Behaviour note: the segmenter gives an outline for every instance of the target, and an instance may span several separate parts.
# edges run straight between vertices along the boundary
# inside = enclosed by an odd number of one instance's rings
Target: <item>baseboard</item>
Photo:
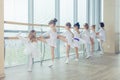
[[[104,53],[111,54],[120,54],[120,52],[116,52],[114,53],[110,52],[112,53],[108,52],[104,52]]]
[[[116,52],[116,54],[120,54],[120,52]]]

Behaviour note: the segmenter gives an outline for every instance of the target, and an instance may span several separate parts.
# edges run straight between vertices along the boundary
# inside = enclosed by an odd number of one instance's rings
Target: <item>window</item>
[[[85,22],[86,24],[87,19],[86,21],[87,15],[86,17],[87,13],[86,8],[87,10],[86,5],[87,7],[86,3],[87,5],[86,0],[78,0],[78,22],[80,22],[82,28],[82,26]]]
[[[28,0],[4,0],[4,6],[5,4],[4,9],[4,17],[5,15],[4,19],[5,21],[9,21],[22,22],[28,22]]]
[[[48,24],[49,20],[53,19],[54,17],[55,19],[55,0],[34,0],[34,23],[44,24]]]
[[[22,22],[27,23],[28,21],[28,0],[4,0],[4,20],[7,21]],[[28,26],[23,26],[25,27],[16,25],[11,25],[5,24],[4,27],[5,25],[4,30],[11,30],[9,31],[14,30],[25,30],[23,31],[28,30]],[[4,35],[6,36],[10,36],[10,34],[8,35]]]
[[[28,21],[28,0],[4,0],[4,20],[6,21],[21,22],[27,23]],[[26,57],[23,53],[24,46],[22,44],[20,40],[11,40],[5,39],[5,67],[9,67],[18,65],[25,64],[27,60],[26,60],[27,58]],[[23,26],[8,24],[4,24],[4,33],[5,31],[4,36],[7,37],[15,37],[18,32],[21,31],[26,31],[27,33],[28,29],[28,26]],[[26,33],[23,33],[23,36],[26,36]]]
[[[74,14],[73,9],[73,1],[75,0],[60,0],[60,25],[65,25],[66,22],[71,22],[73,25],[73,12]]]

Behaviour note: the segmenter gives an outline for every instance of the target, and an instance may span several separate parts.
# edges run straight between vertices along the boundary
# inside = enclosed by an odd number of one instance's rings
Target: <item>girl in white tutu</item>
[[[91,56],[90,51],[90,46],[91,42],[89,41],[91,41],[90,34],[89,26],[86,22],[84,25],[84,27],[85,29],[83,33],[83,38],[85,42],[85,47],[87,56],[86,57],[87,59]]]
[[[25,38],[19,35],[21,34],[20,32],[17,36],[21,41],[22,39],[22,41],[25,45],[24,53],[27,55],[28,55],[28,71],[32,71],[32,65],[33,67],[32,63],[33,65],[32,60],[32,59],[36,57],[37,55],[38,57],[39,51],[37,45],[38,39],[37,41],[36,32],[37,31],[34,30],[30,31],[30,32],[28,36],[28,38]]]
[[[50,46],[51,50],[52,61],[50,62],[49,67],[52,67],[54,64],[54,52],[56,47],[57,39],[57,34],[56,25],[57,19],[54,19],[50,21],[49,24],[50,30],[42,35],[43,36],[40,36],[39,40],[43,42],[48,44]],[[47,39],[43,37],[45,37],[46,35]]]
[[[95,25],[92,25],[91,28],[90,37],[91,35],[91,53],[93,54],[95,49],[94,48],[95,43],[96,39],[96,34],[95,29]]]
[[[98,32],[97,31],[97,35],[100,46],[101,53],[99,54],[104,54],[103,48],[102,45],[104,41],[105,43],[106,39],[106,34],[104,28],[104,23],[102,21],[100,24],[100,28]]]
[[[66,43],[65,46],[66,44],[66,58],[67,56],[65,63],[68,64],[69,62],[69,57],[70,47],[74,47],[73,42],[73,38],[74,36],[71,30],[71,23],[67,22],[69,23],[66,23],[65,30],[66,28],[66,31],[60,35],[59,34],[58,38]]]
[[[79,28],[80,30],[80,25],[81,24],[77,23],[75,24],[74,25],[74,33],[73,31],[74,37],[74,45],[76,54],[76,58],[75,61],[78,61],[79,59],[79,55],[78,50],[80,46],[80,33]]]

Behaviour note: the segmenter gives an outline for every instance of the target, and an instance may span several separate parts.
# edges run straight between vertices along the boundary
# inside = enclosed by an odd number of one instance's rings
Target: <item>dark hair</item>
[[[74,23],[74,27],[78,27],[78,29],[80,29],[80,25],[78,21],[75,25]]]
[[[37,31],[34,30],[29,31],[33,33]]]
[[[36,42],[37,40],[36,35],[36,31],[35,30],[31,30],[28,36],[28,38],[29,38],[31,42]]]
[[[88,23],[85,23],[84,26],[85,27],[88,29],[89,29],[89,27]]]
[[[57,19],[55,17],[54,19],[49,21],[49,25],[52,24],[56,25]]]
[[[100,27],[104,28],[103,27],[105,26],[103,22],[101,22],[100,25]]]
[[[92,26],[95,30],[96,25],[92,25]]]
[[[71,28],[71,23],[69,22],[67,22],[66,25],[67,26],[70,28]]]

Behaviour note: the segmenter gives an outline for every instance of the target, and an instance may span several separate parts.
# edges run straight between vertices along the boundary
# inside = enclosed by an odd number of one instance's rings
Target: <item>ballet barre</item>
[[[16,37],[4,37],[4,40],[18,40],[20,38]],[[23,37],[26,38],[28,37]],[[38,36],[37,38],[39,38]]]
[[[28,23],[16,22],[8,21],[4,21],[5,24],[18,25],[29,26],[40,27],[44,27],[42,26],[47,27],[50,25],[42,24],[34,24]],[[64,26],[57,26],[57,28],[64,28]]]
[[[42,24],[34,24],[28,23],[18,22],[8,21],[4,21],[5,24],[15,25],[28,26],[40,27],[44,27],[42,26],[47,27],[50,25]],[[55,27],[60,28],[65,28],[65,26],[58,26],[58,25]],[[81,28],[79,29],[83,29],[85,28]]]

